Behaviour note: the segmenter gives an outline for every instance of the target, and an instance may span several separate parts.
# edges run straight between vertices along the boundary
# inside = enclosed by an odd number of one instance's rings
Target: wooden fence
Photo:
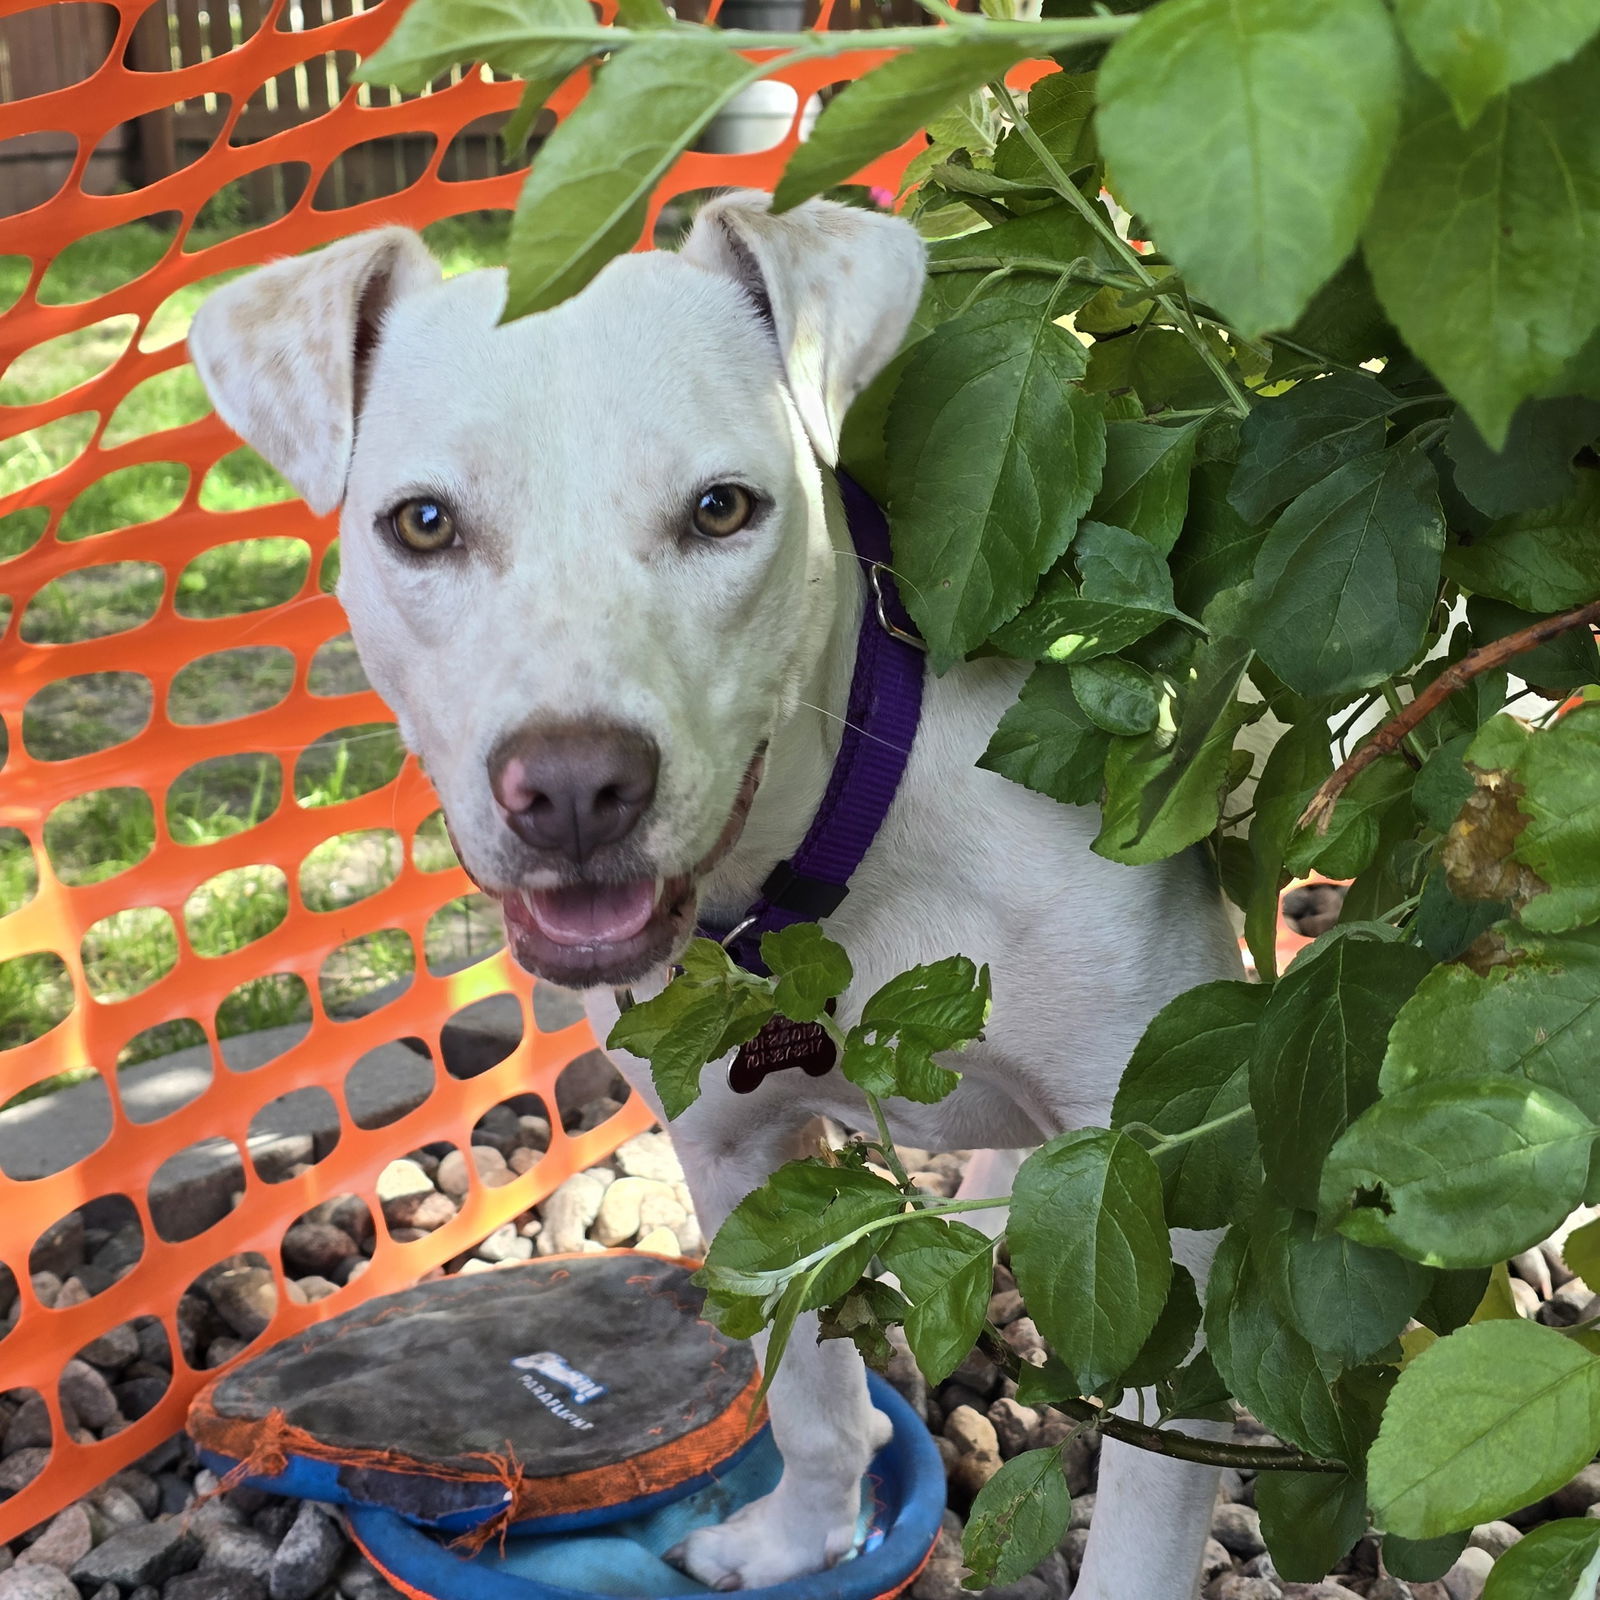
[[[64,0],[0,18],[0,102],[30,97],[81,81],[101,65],[115,42],[116,12],[91,0]],[[183,101],[110,131],[94,152],[82,182],[91,194],[142,187],[188,165],[223,135],[233,108],[210,94],[202,100]],[[169,71],[210,59],[233,49],[267,23],[272,0],[153,0],[133,31],[125,64],[141,72]],[[353,92],[366,104],[390,104],[402,98],[391,91],[351,85],[352,52],[318,55],[267,81],[241,110],[228,135],[234,144],[250,144],[321,114]],[[398,192],[419,177],[434,155],[432,135],[399,135],[368,142],[344,153],[325,173],[312,202],[320,208],[340,207]],[[0,143],[0,217],[21,213],[52,197],[68,175],[77,149],[73,135],[40,131]],[[238,194],[219,198],[226,223],[279,216],[299,200],[304,180],[280,165],[241,179]],[[497,117],[473,122],[454,139],[441,160],[440,174],[449,181],[488,177],[506,170],[500,160]],[[864,28],[926,19],[916,0],[836,0],[832,27]],[[370,8],[378,0],[285,0],[275,26],[301,32]],[[706,0],[678,5],[678,15],[698,21]],[[815,18],[818,0],[809,0],[807,25]]]

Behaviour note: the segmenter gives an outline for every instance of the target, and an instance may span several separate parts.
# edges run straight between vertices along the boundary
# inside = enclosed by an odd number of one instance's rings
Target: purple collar
[[[746,914],[727,930],[701,922],[697,933],[724,943],[739,967],[762,976],[768,971],[759,954],[761,935],[800,922],[815,921],[834,912],[847,896],[850,878],[876,837],[898,789],[918,729],[923,695],[925,649],[902,605],[891,571],[889,529],[882,511],[859,485],[842,472],[836,474],[856,555],[865,567],[868,583],[842,737],[825,793],[805,838],[791,858],[774,867]]]

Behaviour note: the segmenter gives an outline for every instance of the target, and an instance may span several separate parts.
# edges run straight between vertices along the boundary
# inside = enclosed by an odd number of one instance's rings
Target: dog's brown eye
[[[421,552],[432,552],[444,549],[455,541],[453,517],[439,502],[427,499],[416,499],[404,503],[392,513],[391,522],[395,537],[408,548]]]
[[[711,538],[725,538],[743,529],[754,515],[755,501],[750,492],[735,483],[714,484],[701,494],[694,509],[693,522],[697,532]]]

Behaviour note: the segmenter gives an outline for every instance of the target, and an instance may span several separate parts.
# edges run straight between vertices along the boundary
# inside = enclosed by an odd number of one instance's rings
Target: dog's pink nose
[[[659,769],[659,750],[653,739],[636,729],[606,724],[528,724],[503,737],[488,757],[490,787],[512,830],[528,845],[583,863],[597,848],[621,840],[639,821],[654,797]]]

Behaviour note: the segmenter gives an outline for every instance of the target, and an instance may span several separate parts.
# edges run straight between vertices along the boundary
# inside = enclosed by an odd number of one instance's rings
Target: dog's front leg
[[[784,1463],[778,1487],[719,1525],[696,1530],[669,1557],[691,1575],[714,1589],[760,1588],[825,1569],[846,1554],[854,1542],[861,1500],[861,1479],[876,1451],[887,1441],[891,1425],[869,1402],[863,1361],[849,1340],[818,1341],[817,1316],[809,1312],[798,1317],[768,1395],[773,1437]],[[805,1153],[794,1138],[776,1142],[750,1128],[736,1141],[720,1129],[708,1140],[700,1127],[713,1107],[698,1106],[671,1128],[702,1226],[709,1238],[735,1205],[784,1161]],[[766,1357],[766,1335],[755,1340],[761,1359]]]

